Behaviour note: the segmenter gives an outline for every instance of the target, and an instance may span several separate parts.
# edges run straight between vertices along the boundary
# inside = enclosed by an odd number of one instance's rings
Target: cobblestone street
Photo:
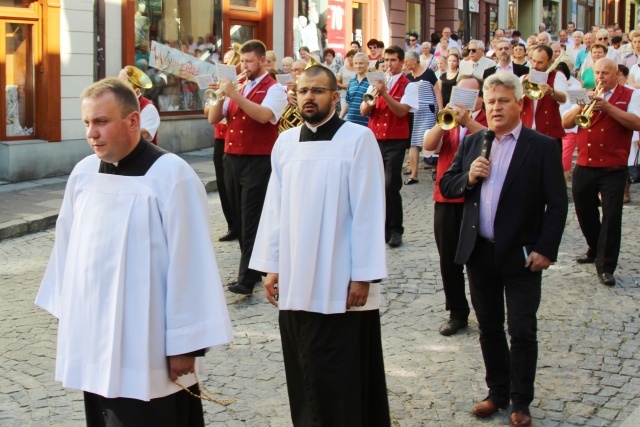
[[[616,277],[618,284],[611,289],[599,283],[593,265],[577,265],[573,259],[586,251],[572,203],[558,261],[544,274],[542,303],[539,312],[539,356],[535,399],[531,408],[535,426],[577,425],[618,426],[640,405],[640,309],[640,186],[634,184],[631,195],[633,202],[624,206],[622,251]],[[485,397],[484,369],[478,341],[477,325],[472,312],[470,326],[461,334],[445,338],[438,333],[439,325],[447,318],[433,233],[433,183],[428,172],[421,170],[421,183],[403,188],[405,223],[404,246],[388,252],[389,277],[383,285],[382,332],[392,419],[396,426],[508,426],[508,412],[504,411],[487,420],[478,420],[469,412],[474,404]],[[53,229],[0,242],[0,426],[84,426],[84,410],[81,392],[63,389],[54,379],[56,320],[33,304],[53,242]],[[227,407],[204,402],[208,426],[288,426],[290,421],[276,310],[267,301],[260,286],[253,297],[242,297],[226,293],[235,336],[233,343],[210,352],[207,356],[208,374],[204,382],[207,388],[238,400]],[[212,209],[211,232],[224,284],[235,277],[239,256],[238,242],[219,243],[216,238],[226,230],[217,193],[208,195]]]

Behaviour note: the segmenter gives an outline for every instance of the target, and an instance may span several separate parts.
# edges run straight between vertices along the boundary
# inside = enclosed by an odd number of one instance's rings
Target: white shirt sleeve
[[[554,85],[554,91],[557,92],[561,92],[565,94],[568,94],[568,82],[565,75],[561,72],[557,72],[555,76]],[[561,104],[563,103],[558,103]]]
[[[148,131],[150,135],[150,139],[154,138],[160,125],[160,118],[159,113],[155,106],[149,103],[140,113],[140,128]]]
[[[268,90],[266,95],[261,105],[268,108],[273,112],[273,116],[269,122],[273,124],[277,124],[281,116],[285,110],[288,104],[287,93],[284,87],[280,84],[276,84],[271,86]]]
[[[408,105],[410,108],[410,112],[414,113],[418,111],[419,107],[419,100],[418,89],[417,85],[413,83],[409,83],[405,88],[404,94],[400,101],[401,105],[402,104]]]
[[[640,97],[639,90],[634,90],[629,103],[627,111],[636,115],[640,117]]]

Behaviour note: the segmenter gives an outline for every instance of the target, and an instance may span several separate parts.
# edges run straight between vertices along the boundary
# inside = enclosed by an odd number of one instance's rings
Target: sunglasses
[[[469,52],[472,53],[476,53],[478,49],[469,49]]]
[[[602,38],[598,38],[596,39],[600,41],[604,40],[608,40],[608,37],[604,37]]]
[[[410,38],[409,40],[413,42],[418,40],[414,38]]]

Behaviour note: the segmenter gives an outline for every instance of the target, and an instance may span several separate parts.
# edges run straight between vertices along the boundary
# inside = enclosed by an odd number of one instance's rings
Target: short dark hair
[[[253,52],[259,57],[264,57],[266,54],[266,47],[262,41],[258,40],[249,40],[243,44],[240,50],[240,53],[246,53]]]
[[[327,57],[325,56],[329,54],[332,55],[335,59],[336,54],[335,50],[334,50],[330,48],[326,48],[323,53],[323,57]]]
[[[345,57],[345,58],[347,57],[351,57],[355,55],[355,54],[359,52],[355,50],[350,50],[346,52]]]
[[[549,60],[553,58],[553,51],[551,47],[547,45],[540,45],[536,47],[535,51],[544,51],[547,55]]]
[[[357,45],[360,49],[361,45],[360,42],[356,40],[352,40],[350,43],[350,45],[354,44],[358,44]]]
[[[382,40],[378,40],[378,48],[385,48],[385,44]]]
[[[623,76],[627,77],[629,74],[629,68],[626,66],[622,64],[618,64],[618,71],[622,73],[623,75]]]
[[[521,36],[521,32],[517,30],[515,30],[514,32],[513,30],[512,37],[516,37],[520,38]]]
[[[323,74],[328,78],[329,82],[329,89],[334,90],[338,90],[337,81],[335,74],[328,68],[323,66],[312,66],[303,71],[302,75],[306,75],[310,77],[316,77],[321,74]]]
[[[404,61],[405,53],[403,49],[396,45],[391,45],[393,46],[390,46],[384,50],[384,54],[389,54],[394,55],[392,54],[397,54],[400,61]]]
[[[458,35],[456,33],[452,33],[450,37],[450,39],[452,39],[457,42],[459,39]]]
[[[379,44],[379,41],[376,39],[371,39],[366,43],[367,47],[369,47],[373,46],[377,48]]]
[[[306,46],[302,46],[297,50],[300,51],[305,51],[306,53],[310,53],[310,49]]]
[[[620,36],[615,36],[611,39],[611,43],[614,44],[618,44],[622,42],[622,37]]]
[[[412,36],[416,38],[417,40],[419,37],[419,35],[415,32],[410,32],[407,34],[411,37]]]
[[[385,62],[383,61],[385,60],[380,59],[375,62],[375,69],[377,70],[379,69],[379,65]]]
[[[130,85],[116,78],[106,78],[94,83],[83,90],[80,96],[81,100],[88,99],[92,99],[94,100],[108,93],[112,93],[120,110],[121,116],[123,119],[133,112],[139,112],[140,110],[139,102],[136,94]]]

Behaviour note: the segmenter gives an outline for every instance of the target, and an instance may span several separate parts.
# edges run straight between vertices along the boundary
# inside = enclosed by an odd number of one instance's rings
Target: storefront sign
[[[217,75],[215,65],[201,60],[179,50],[152,41],[149,62],[149,66],[191,81],[197,83],[196,76],[206,74]]]
[[[345,0],[329,0],[327,7],[327,16],[326,20],[327,36],[327,47],[333,49],[338,53],[344,54],[345,50],[345,34],[344,30],[345,8]]]

